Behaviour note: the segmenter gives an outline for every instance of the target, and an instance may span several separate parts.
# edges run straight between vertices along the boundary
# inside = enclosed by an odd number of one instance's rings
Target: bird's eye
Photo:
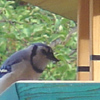
[[[52,53],[53,53],[53,50],[52,49],[48,49],[50,50],[47,52]]]
[[[47,52],[43,49],[41,50],[44,55],[47,55]]]

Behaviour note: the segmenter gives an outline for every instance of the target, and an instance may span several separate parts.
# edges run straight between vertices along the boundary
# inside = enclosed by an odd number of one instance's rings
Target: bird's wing
[[[12,66],[19,63],[24,59],[25,59],[24,55],[25,55],[22,51],[18,51],[20,52],[17,52],[10,56],[4,63],[1,67],[0,70],[0,78],[6,74],[12,72]]]
[[[20,63],[22,61],[19,57],[19,59],[15,59],[12,61],[11,62],[11,63],[5,65],[5,64],[1,66],[0,71],[0,78],[6,74],[11,72],[12,71],[12,67],[11,66],[15,64]],[[9,60],[10,60],[10,59],[9,58]]]

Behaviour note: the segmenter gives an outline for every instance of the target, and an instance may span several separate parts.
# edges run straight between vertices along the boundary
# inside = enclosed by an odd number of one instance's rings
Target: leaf
[[[54,47],[52,48],[54,52],[54,55],[60,60],[57,64],[49,63],[42,75],[40,79],[43,80],[66,80],[71,79],[69,80],[74,80],[76,76],[76,61],[70,62],[74,59],[72,58],[76,58],[77,54],[76,52],[72,55],[70,57],[70,55],[74,49],[75,51],[77,47],[77,33],[73,33],[69,39],[70,40],[65,43],[65,41],[68,34],[69,36],[70,27],[76,27],[75,23],[74,22],[70,20],[55,14],[49,12],[29,4],[28,4],[24,6],[19,6],[18,3],[12,2],[5,0],[0,0],[0,58],[2,55],[2,60],[0,63],[1,65],[5,59],[9,57],[8,56],[17,51],[24,48],[33,43],[38,42],[49,44],[54,43]]]

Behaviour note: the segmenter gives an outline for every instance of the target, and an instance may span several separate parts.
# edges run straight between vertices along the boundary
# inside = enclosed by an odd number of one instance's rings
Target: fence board
[[[70,82],[43,82],[39,81],[37,82],[33,82],[27,81],[27,83],[23,82],[20,83],[20,82],[13,85],[4,93],[3,94],[0,98],[0,100],[18,100],[18,97],[20,98],[19,100],[87,100],[85,99],[90,100],[95,100],[93,99],[99,100],[100,98],[100,83],[86,83],[74,82],[76,83]],[[13,95],[18,95],[17,98],[17,99],[13,99]],[[13,86],[14,88],[14,86],[16,85],[16,87],[17,92],[12,91],[16,89],[12,88]],[[5,99],[7,98],[9,97],[11,98],[9,99]],[[11,95],[13,94],[11,93],[17,93],[15,94]],[[10,96],[9,95],[10,93]],[[6,98],[3,98],[4,97]]]

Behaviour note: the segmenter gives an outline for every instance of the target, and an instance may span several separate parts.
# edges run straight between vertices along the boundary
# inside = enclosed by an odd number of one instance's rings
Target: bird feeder
[[[23,0],[41,8],[49,11],[60,15],[64,17],[72,20],[77,21],[78,27],[78,57],[77,62],[78,70],[77,79],[80,80],[86,81],[89,80],[100,81],[100,70],[99,65],[100,67],[100,41],[99,37],[100,31],[100,1],[98,0],[61,0],[63,1],[59,0]]]

